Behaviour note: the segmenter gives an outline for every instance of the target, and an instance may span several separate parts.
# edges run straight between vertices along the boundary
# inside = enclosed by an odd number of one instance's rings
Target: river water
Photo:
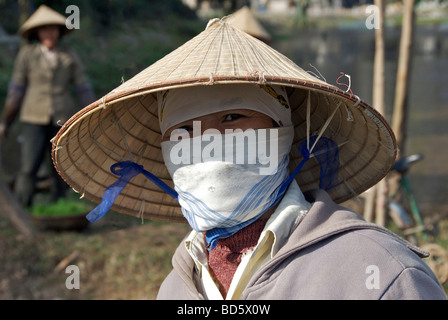
[[[448,53],[448,25],[433,27],[417,27],[414,40],[409,95],[409,114],[406,150],[406,154],[421,153],[425,156],[423,161],[415,164],[410,173],[411,183],[419,204],[426,208],[435,208],[448,204]],[[370,104],[372,100],[372,88],[374,49],[374,30],[368,30],[364,25],[353,24],[330,29],[299,30],[272,45],[306,70],[317,73],[316,68],[329,83],[336,85],[336,81],[342,72],[351,76],[351,88],[354,93]],[[386,53],[385,77],[386,85],[386,118],[390,123],[393,105],[401,28],[386,27],[385,33]],[[347,83],[347,77],[340,82]]]

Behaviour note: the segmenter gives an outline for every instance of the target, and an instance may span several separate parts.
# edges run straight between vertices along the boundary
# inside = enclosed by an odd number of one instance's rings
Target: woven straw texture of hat
[[[394,135],[385,120],[362,100],[307,73],[287,58],[267,45],[222,20],[217,19],[210,22],[203,32],[118,87],[102,98],[80,111],[64,124],[54,139],[52,155],[55,166],[62,177],[75,190],[96,203],[101,201],[103,191],[119,178],[108,170],[114,163],[125,160],[136,162],[171,186],[172,181],[164,165],[160,146],[161,140],[155,91],[198,85],[223,85],[230,83],[277,84],[287,87],[295,131],[294,145],[291,154],[291,168],[295,168],[302,158],[296,146],[306,138],[308,132],[312,135],[323,131],[323,136],[330,138],[339,145],[340,168],[338,174],[338,184],[328,191],[334,201],[342,202],[366,190],[384,177],[394,162],[396,151]],[[184,222],[178,203],[141,174],[132,179],[117,199],[112,209],[119,212],[152,219]],[[319,163],[312,157],[302,169],[297,178],[303,192],[319,188]],[[309,113],[310,126],[306,126]]]
[[[42,26],[49,25],[55,25],[66,26],[66,17],[45,5],[41,5],[24,23],[20,28],[19,33],[22,37],[28,39],[33,31],[37,28]],[[72,30],[65,28],[63,34],[66,34],[72,31]]]

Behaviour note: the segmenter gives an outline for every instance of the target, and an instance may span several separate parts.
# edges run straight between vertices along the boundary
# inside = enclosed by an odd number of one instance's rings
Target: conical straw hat
[[[342,202],[366,190],[384,177],[392,165],[396,155],[396,146],[394,136],[389,126],[380,114],[356,96],[329,84],[307,73],[287,58],[264,43],[223,21],[216,19],[208,23],[206,30],[121,85],[102,98],[81,110],[65,123],[53,140],[52,156],[55,166],[60,174],[71,187],[92,201],[99,203],[104,190],[119,178],[110,172],[111,165],[126,160],[134,161],[169,185],[174,186],[164,164],[160,145],[161,141],[156,96],[157,91],[182,87],[205,85],[225,85],[231,83],[245,83],[283,85],[287,88],[295,131],[295,137],[291,155],[291,168],[295,168],[302,158],[296,147],[311,134],[321,132],[323,136],[335,141],[339,147],[340,167],[338,173],[338,184],[328,191],[334,201]],[[177,202],[141,174],[132,179],[118,197],[112,209],[119,212],[158,220],[185,221]],[[296,179],[304,192],[319,187],[319,165],[315,158],[309,158]],[[308,127],[306,118],[310,119]]]
[[[271,41],[271,37],[269,34],[260,23],[254,16],[251,11],[246,5],[240,9],[236,11],[231,15],[226,18],[226,22],[230,23],[235,27],[263,41],[267,42]]]
[[[36,28],[47,25],[58,25],[66,27],[66,17],[45,5],[41,5],[24,23],[19,30],[19,34],[24,38],[28,39],[35,30]],[[63,35],[73,31],[67,28],[64,28]]]

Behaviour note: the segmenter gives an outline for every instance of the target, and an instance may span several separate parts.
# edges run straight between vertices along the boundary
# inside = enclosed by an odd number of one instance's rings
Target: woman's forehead
[[[237,109],[226,110],[222,111],[214,112],[207,114],[194,118],[187,120],[184,122],[191,121],[198,119],[201,119],[215,117],[224,117],[228,115],[237,114],[246,116],[261,117],[268,117],[268,116],[261,112],[250,109],[241,108],[237,108]]]
[[[227,84],[223,85],[199,86],[169,90],[158,93],[157,97],[160,127],[163,135],[167,129],[172,127],[187,120],[214,113],[239,109],[245,109],[259,112],[268,116],[281,126],[286,125],[291,125],[291,110],[289,106],[286,92],[283,87],[277,86],[246,84]]]

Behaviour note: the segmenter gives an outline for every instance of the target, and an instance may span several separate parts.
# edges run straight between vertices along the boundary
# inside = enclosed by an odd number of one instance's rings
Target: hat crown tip
[[[205,29],[206,30],[212,26],[213,25],[219,22],[221,20],[218,18],[213,18],[209,20]]]

